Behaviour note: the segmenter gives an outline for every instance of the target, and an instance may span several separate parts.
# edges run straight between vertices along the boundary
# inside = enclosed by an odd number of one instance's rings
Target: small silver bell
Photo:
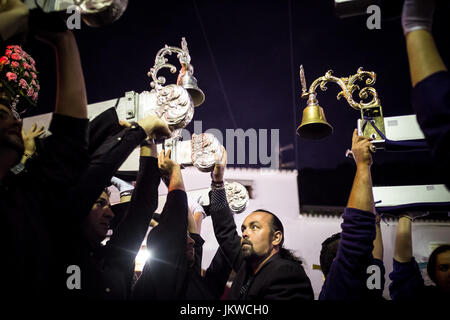
[[[205,96],[202,90],[198,87],[197,83],[197,79],[193,76],[193,68],[190,64],[189,69],[190,70],[183,70],[179,77],[177,81],[177,85],[179,85],[188,91],[188,92],[192,98],[195,107],[197,107],[201,105],[205,100]]]

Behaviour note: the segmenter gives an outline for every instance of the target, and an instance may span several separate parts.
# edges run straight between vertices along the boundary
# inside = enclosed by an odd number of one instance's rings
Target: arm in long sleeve
[[[89,160],[87,151],[88,147],[87,133],[88,123],[88,119],[78,119],[53,113],[53,116],[49,128],[51,135],[43,139],[36,139],[36,150],[35,157],[28,161],[29,171],[37,180],[42,181],[47,188],[52,188],[57,191],[66,190],[73,186],[87,167]]]
[[[424,286],[424,282],[421,275],[418,265],[413,256],[412,243],[411,221],[409,217],[405,216],[400,216],[398,223],[394,251],[393,270],[389,276],[392,281],[389,287],[391,298],[397,300],[418,299]]]
[[[321,291],[319,300],[346,299],[360,299],[367,289],[366,282],[368,277],[367,268],[371,263],[372,259],[373,242],[375,238],[375,217],[372,212],[364,211],[350,208],[346,208],[343,217],[341,238],[336,257],[332,264]]]
[[[439,167],[443,175],[443,180],[447,187],[450,188],[450,168],[448,165],[450,161],[450,72],[442,71],[433,74],[416,84],[413,90],[412,97],[412,102],[413,108],[417,116],[417,120],[431,150],[431,154],[435,162]]]
[[[143,272],[134,289],[134,297],[137,299],[178,299],[183,290],[186,273],[186,246],[187,224],[187,215],[188,207],[186,194],[184,190],[176,189],[169,192],[166,203],[162,212],[160,222],[149,234],[147,240],[147,248],[151,251],[152,256],[145,266]]]
[[[418,265],[413,256],[409,262],[400,263],[395,259],[393,259],[393,270],[389,276],[392,282],[389,287],[390,296],[394,300],[417,300],[422,298],[423,289],[425,287],[423,279]]]
[[[210,212],[213,224],[213,226],[216,238],[223,252],[232,265],[234,270],[239,270],[243,260],[240,255],[240,238],[237,233],[235,224],[232,213],[228,205],[224,188],[215,190],[213,189],[210,194]]]
[[[146,134],[140,126],[133,126],[131,127],[122,129],[118,134],[108,137],[106,141],[97,149],[91,157],[88,168],[84,171],[78,182],[69,192],[70,196],[73,200],[74,208],[73,213],[78,219],[82,219],[87,215],[104,188],[110,185],[110,181],[113,176],[121,165],[131,153],[145,138]]]
[[[214,299],[219,300],[224,291],[226,284],[229,278],[232,268],[231,263],[230,263],[220,247],[219,247],[208,268],[205,273],[204,279],[207,286],[214,295]]]
[[[190,268],[194,269],[197,274],[201,274],[201,268],[203,253],[203,245],[205,241],[204,240],[198,233],[193,233],[189,230],[189,234],[191,238],[195,241],[194,248],[194,265]]]
[[[158,188],[160,181],[160,175],[157,163],[157,159],[153,157],[142,157],[141,155],[138,177],[137,176],[136,186],[129,204],[125,220],[120,225],[107,244],[108,258],[111,264],[119,267],[127,275],[131,278],[134,270],[134,261],[143,241],[148,229],[149,224],[154,212],[157,208],[158,204]]]

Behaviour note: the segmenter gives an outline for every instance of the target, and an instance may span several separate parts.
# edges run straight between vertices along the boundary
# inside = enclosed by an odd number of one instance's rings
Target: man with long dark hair
[[[254,300],[258,299],[273,300],[290,299],[313,300],[314,296],[310,281],[305,272],[299,259],[294,256],[289,250],[283,248],[284,238],[284,229],[282,223],[276,215],[264,209],[254,211],[246,218],[241,227],[242,237],[238,236],[235,223],[226,198],[223,179],[224,171],[226,164],[226,153],[223,149],[223,157],[220,163],[216,163],[212,176],[212,189],[210,195],[210,212],[216,237],[221,248],[237,273],[227,298],[231,300]]]

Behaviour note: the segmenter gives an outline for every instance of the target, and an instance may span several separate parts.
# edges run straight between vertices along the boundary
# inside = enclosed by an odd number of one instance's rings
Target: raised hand
[[[216,161],[213,171],[211,173],[212,181],[218,183],[219,183],[223,182],[223,178],[225,169],[227,164],[227,154],[225,149],[222,145],[222,158],[217,158]]]
[[[361,136],[358,135],[358,132],[356,128],[353,133],[352,142],[352,150],[353,158],[354,158],[357,165],[357,166],[362,165],[372,166],[372,157],[370,149],[371,145],[371,140],[365,137]]]
[[[170,159],[171,150],[168,150],[165,154],[163,149],[159,154],[158,157],[158,166],[162,174],[162,175],[170,177],[172,173],[175,168],[179,167],[179,164]]]
[[[147,134],[150,139],[161,138],[167,138],[171,136],[171,132],[167,125],[164,121],[157,117],[153,115],[150,115],[138,121],[138,123],[144,130]]]
[[[23,128],[22,129],[22,136],[24,144],[24,153],[30,156],[34,154],[36,149],[35,140],[38,137],[45,133],[45,131],[44,126],[38,128],[36,123],[34,123],[28,132],[25,132]]]

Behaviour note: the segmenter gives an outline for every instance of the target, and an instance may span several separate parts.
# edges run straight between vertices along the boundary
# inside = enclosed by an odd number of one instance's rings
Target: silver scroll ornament
[[[166,46],[158,51],[155,59],[155,63],[148,73],[148,76],[152,78],[150,85],[153,89],[149,92],[144,92],[140,94],[140,116],[144,117],[149,114],[155,114],[168,124],[169,128],[173,131],[184,128],[189,124],[193,117],[194,111],[194,103],[192,97],[186,89],[177,84],[172,84],[164,86],[166,79],[162,76],[157,76],[158,72],[164,68],[169,68],[171,73],[175,73],[177,70],[175,66],[168,63],[168,59],[164,56],[176,53],[182,67],[180,73],[184,73],[186,68],[190,67],[190,58],[186,40],[182,37],[181,48]],[[172,134],[177,135],[178,131]]]
[[[228,203],[230,208],[233,213],[238,214],[244,211],[247,207],[249,200],[249,195],[247,189],[241,184],[237,182],[225,182],[225,190]]]
[[[191,140],[191,156],[192,164],[198,169],[203,172],[208,172],[213,170],[215,165],[216,161],[220,161],[222,157],[222,146],[218,140],[213,134],[207,133],[203,133],[198,135],[193,133]]]
[[[192,99],[187,90],[177,85],[172,84],[161,88],[158,92],[154,91],[151,92],[145,91],[139,94],[139,109],[141,113],[139,118],[143,118],[149,115],[154,115],[162,119],[169,127],[172,131],[186,127],[192,120],[194,113],[194,109]]]

